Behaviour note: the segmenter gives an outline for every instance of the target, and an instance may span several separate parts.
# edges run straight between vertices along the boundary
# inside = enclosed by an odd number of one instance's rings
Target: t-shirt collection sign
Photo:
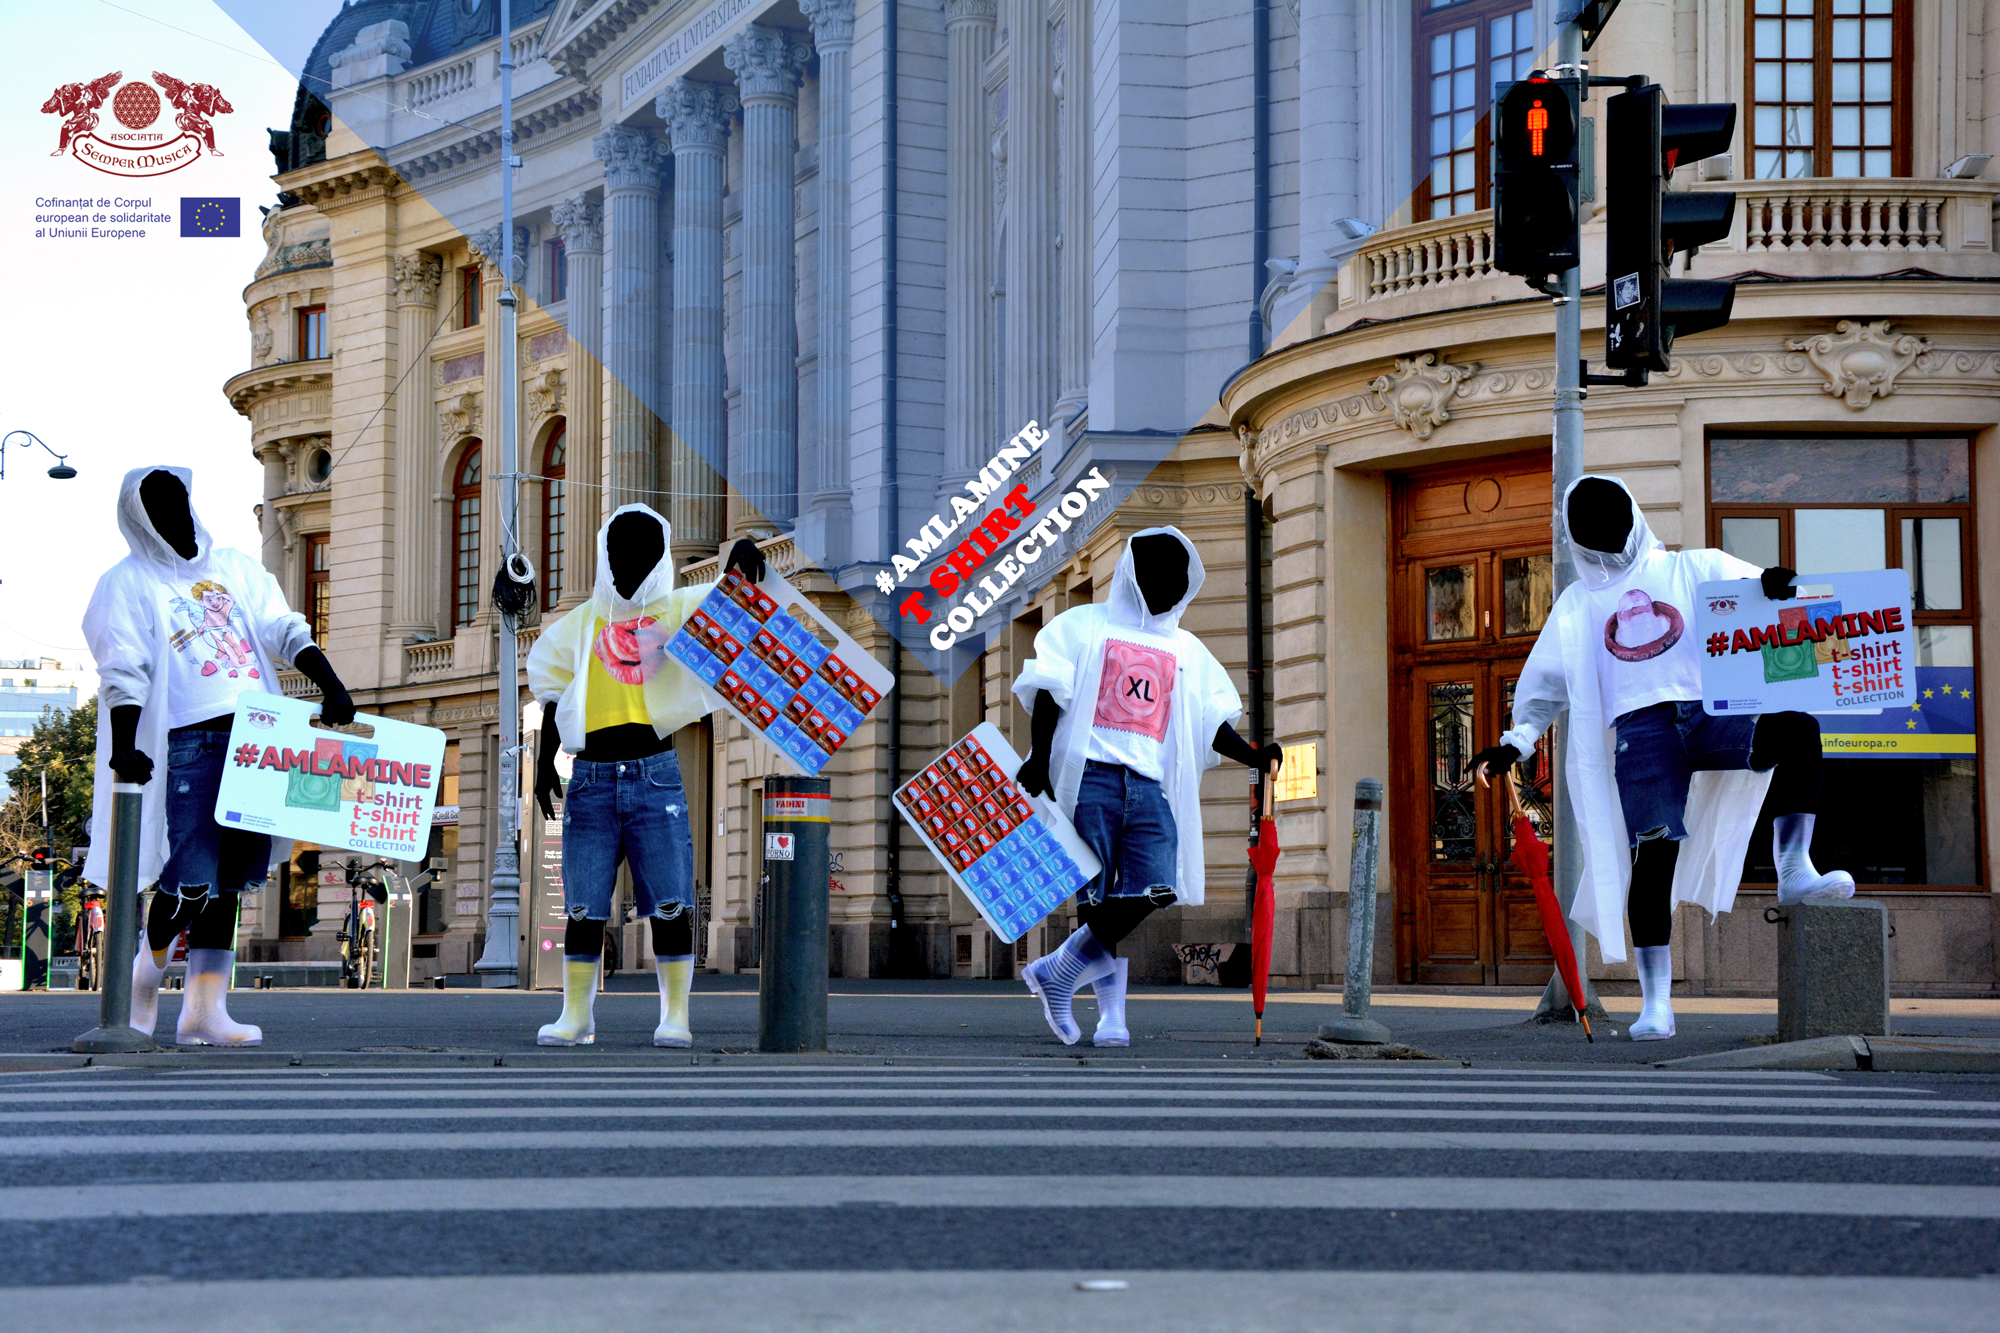
[[[799,774],[817,777],[834,754],[886,694],[893,680],[889,671],[816,609],[775,570],[754,585],[733,568],[697,607],[667,645],[667,651],[717,693],[731,712],[774,747]],[[822,636],[835,640],[831,650],[822,642]]]
[[[1909,706],[1916,664],[1908,573],[1898,569],[1804,576],[1795,585],[1796,598],[1773,602],[1764,597],[1757,579],[1702,583],[1697,590],[1697,633],[1704,646],[1702,680],[1705,711],[1713,715],[1791,711],[1839,715]]]
[[[427,846],[446,739],[441,729],[357,713],[354,732],[335,732],[313,726],[317,704],[266,693],[243,694],[237,705],[230,735],[231,762],[225,767],[213,815],[219,825],[403,860],[421,860]]]
[[[1012,778],[1022,761],[993,723],[982,723],[894,793],[896,805],[1001,940],[1012,943],[1100,872],[1101,864],[1057,807],[1045,798],[1031,796]]]

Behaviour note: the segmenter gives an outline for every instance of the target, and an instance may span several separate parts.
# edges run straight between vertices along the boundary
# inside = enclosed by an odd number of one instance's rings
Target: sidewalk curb
[[[1831,1036],[1655,1062],[1655,1069],[1829,1070],[1931,1073],[2000,1073],[2000,1039],[1971,1037]]]

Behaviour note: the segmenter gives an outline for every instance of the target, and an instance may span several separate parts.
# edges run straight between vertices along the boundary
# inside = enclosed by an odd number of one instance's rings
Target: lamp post
[[[66,455],[58,453],[33,433],[25,430],[13,430],[0,439],[0,480],[5,480],[5,448],[17,435],[25,437],[57,459],[57,464],[48,470],[48,474],[52,479],[65,480],[77,477],[77,471],[66,464]]]

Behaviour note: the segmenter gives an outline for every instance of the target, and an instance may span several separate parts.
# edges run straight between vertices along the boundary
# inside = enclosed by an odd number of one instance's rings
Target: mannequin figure
[[[188,968],[175,1042],[180,1045],[254,1046],[261,1042],[261,1028],[235,1022],[227,1013],[239,892],[265,879],[272,861],[289,853],[267,835],[217,824],[213,814],[239,695],[277,692],[276,664],[288,661],[321,688],[323,720],[337,726],[353,720],[354,704],[301,617],[289,608],[275,578],[250,554],[214,547],[190,504],[191,472],[179,467],[139,468],[125,474],[118,503],[118,521],[131,553],[99,578],[82,624],[101,677],[96,800],[85,877],[94,884],[108,884],[111,781],[143,784],[139,884],[158,883],[133,966],[131,1026],[150,1037],[156,1025],[158,992],[173,942],[184,929],[189,937]],[[152,783],[155,755],[168,757],[164,783]]]
[[[1022,980],[1042,1002],[1048,1024],[1066,1045],[1082,1037],[1070,1008],[1075,991],[1090,983],[1099,1005],[1096,1046],[1129,1046],[1124,1013],[1129,960],[1115,956],[1118,944],[1152,912],[1177,902],[1199,905],[1203,900],[1204,868],[1199,779],[1222,756],[1272,769],[1283,756],[1280,745],[1251,746],[1232,729],[1243,705],[1225,670],[1196,636],[1178,624],[1203,583],[1204,569],[1193,545],[1178,528],[1148,529],[1132,537],[1118,562],[1108,602],[1066,610],[1036,634],[1035,655],[1014,684],[1014,694],[1032,713],[1032,746],[1016,777],[1030,794],[1051,795],[1102,864],[1102,873],[1081,891],[1080,926],[1057,950],[1025,967]]]
[[[1672,905],[1691,900],[1718,914],[1732,905],[1746,846],[1768,786],[1780,903],[1853,895],[1854,881],[1844,872],[1819,873],[1808,855],[1822,779],[1820,735],[1816,718],[1800,712],[1711,717],[1702,708],[1700,645],[1692,627],[1699,583],[1759,577],[1765,597],[1791,597],[1794,570],[1756,567],[1716,549],[1667,552],[1650,532],[1635,499],[1617,478],[1584,476],[1565,495],[1563,517],[1579,579],[1563,592],[1536,642],[1517,686],[1511,730],[1473,759],[1482,785],[1521,759],[1564,706],[1570,710],[1567,780],[1577,809],[1584,856],[1583,879],[1570,915],[1596,937],[1606,960],[1623,960],[1623,925],[1629,921],[1643,998],[1641,1015],[1629,1030],[1634,1041],[1673,1037],[1670,937]]]
[[[675,589],[668,521],[643,504],[621,506],[600,531],[594,595],[540,634],[526,661],[530,689],[543,708],[534,793],[545,817],[553,819],[553,798],[563,794],[555,763],[558,745],[575,757],[563,817],[565,932],[564,1006],[558,1019],[538,1030],[538,1045],[574,1046],[594,1044],[594,1005],[619,862],[629,866],[639,913],[650,921],[662,1009],[653,1045],[685,1049],[691,1045],[689,998],[695,956],[692,828],[673,738],[675,732],[719,706],[699,679],[666,653],[666,645],[714,584]],[[759,582],[766,568],[754,541],[739,540],[724,564]]]

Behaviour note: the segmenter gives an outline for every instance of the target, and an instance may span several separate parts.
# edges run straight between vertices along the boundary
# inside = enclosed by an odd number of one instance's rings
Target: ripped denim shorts
[[[671,919],[693,907],[693,845],[687,801],[675,752],[671,749],[643,759],[608,762],[575,761],[563,804],[563,886],[566,911],[572,919],[608,920],[621,857],[631,869],[637,915]]]

